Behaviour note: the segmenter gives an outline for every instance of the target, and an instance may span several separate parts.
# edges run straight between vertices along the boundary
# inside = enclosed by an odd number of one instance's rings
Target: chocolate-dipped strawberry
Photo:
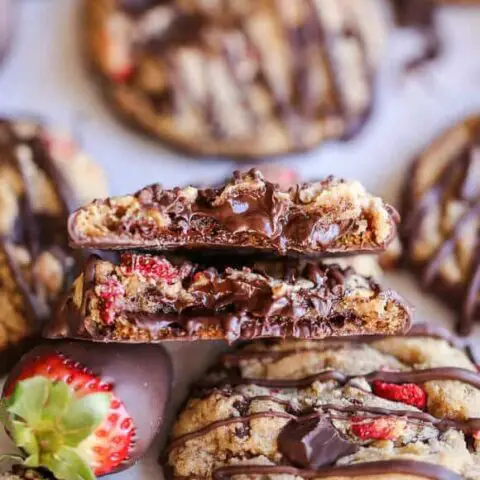
[[[42,467],[48,469],[58,480],[89,479],[126,469],[134,463],[144,454],[160,428],[169,394],[171,379],[171,366],[168,356],[162,348],[156,346],[122,345],[105,345],[77,342],[60,342],[42,345],[32,350],[14,367],[5,384],[2,397],[2,419],[8,434],[22,451],[25,465],[29,467]]]

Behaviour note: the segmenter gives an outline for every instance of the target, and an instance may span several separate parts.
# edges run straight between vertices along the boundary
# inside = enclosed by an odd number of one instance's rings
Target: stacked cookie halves
[[[66,299],[55,321],[48,330],[48,336],[79,338],[100,341],[151,343],[170,340],[225,339],[229,341],[267,337],[323,338],[333,336],[401,333],[410,326],[411,314],[406,302],[396,293],[384,289],[371,278],[335,264],[324,264],[316,257],[383,251],[395,237],[398,216],[392,207],[367,192],[359,183],[330,178],[314,183],[297,185],[287,190],[265,180],[257,170],[236,174],[221,187],[202,189],[192,187],[164,189],[159,185],[145,187],[133,195],[97,200],[76,211],[69,219],[70,245],[79,248],[94,248],[102,253],[91,258]]]

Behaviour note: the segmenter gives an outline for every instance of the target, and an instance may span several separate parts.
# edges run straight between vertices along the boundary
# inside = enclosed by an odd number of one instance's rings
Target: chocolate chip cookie
[[[399,333],[408,329],[412,320],[409,305],[395,292],[383,289],[373,279],[362,276],[351,268],[298,260],[282,261],[275,260],[258,262],[248,267],[244,260],[237,260],[240,265],[206,266],[179,259],[176,263],[162,256],[125,253],[115,262],[92,258],[87,265],[83,274],[75,283],[56,324],[47,335],[54,337],[80,337],[103,341],[136,342],[159,342],[171,340],[224,339],[231,343],[237,340],[267,337],[323,338],[332,336]]]
[[[420,272],[422,282],[426,288],[433,291],[459,311],[457,330],[463,334],[469,334],[475,321],[480,319],[480,123],[480,117],[467,119],[449,130],[439,138],[415,161],[406,181],[403,210],[404,216],[404,225],[402,233],[405,246],[405,257],[410,266]]]
[[[169,478],[236,479],[289,479],[310,478],[407,480],[418,478],[441,480],[475,479],[479,477],[480,375],[471,358],[447,331],[419,324],[404,336],[308,342],[253,343],[232,353],[224,354],[216,368],[196,387],[174,426],[164,459],[165,472]]]
[[[260,172],[253,169],[244,173],[236,172],[222,187],[199,189],[194,187],[163,189],[159,184],[146,187],[135,194],[95,201],[76,211],[69,219],[69,232],[72,246],[112,249],[172,250],[181,248],[196,249],[218,249],[227,250],[301,254],[377,252],[385,250],[396,236],[396,223],[400,220],[395,210],[380,199],[368,193],[360,183],[329,177],[321,181],[295,185],[286,190],[266,180]]]
[[[345,137],[357,131],[372,109],[375,73],[384,48],[388,27],[387,4],[381,0],[309,0],[294,2],[289,0],[199,1],[169,0],[165,1],[107,0],[85,0],[86,40],[89,56],[106,95],[123,117],[166,142],[195,154],[255,157],[308,149],[327,139]]]
[[[49,318],[56,300],[70,281],[74,265],[74,257],[68,246],[68,238],[66,230],[68,213],[78,205],[99,195],[105,195],[106,189],[102,171],[77,149],[69,137],[27,120],[12,120],[0,119],[0,368],[3,372],[14,360],[29,338],[37,332],[43,322]]]

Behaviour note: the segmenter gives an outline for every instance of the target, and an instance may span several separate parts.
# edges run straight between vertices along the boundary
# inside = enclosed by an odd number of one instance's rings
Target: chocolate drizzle
[[[454,380],[469,384],[476,388],[480,389],[480,374],[474,371],[455,367],[439,367],[413,371],[375,371],[363,376],[369,382],[379,381],[396,384],[411,383],[421,384],[426,382],[438,380]],[[329,370],[298,379],[271,379],[230,376],[225,379],[224,383],[229,385],[250,384],[271,388],[306,388],[318,381],[323,382],[331,380],[335,381],[341,384],[345,384],[354,379],[359,377],[359,375],[349,376],[338,370]]]
[[[66,224],[68,213],[74,206],[74,195],[68,183],[50,155],[47,144],[49,138],[40,126],[31,123],[15,122],[0,119],[0,166],[11,169],[21,178],[23,192],[18,194],[18,211],[11,230],[0,233],[0,250],[5,256],[8,267],[18,289],[25,300],[25,306],[30,332],[24,332],[28,335],[37,332],[42,322],[49,316],[53,303],[52,299],[42,299],[39,295],[40,286],[33,274],[31,281],[27,280],[28,275],[18,261],[15,252],[16,247],[25,248],[28,252],[30,265],[34,265],[41,253],[48,252],[63,266],[65,285],[68,280],[69,250],[67,244],[67,236],[63,233]],[[34,202],[30,173],[27,173],[28,169],[27,156],[52,184],[60,206],[60,214],[37,213]],[[4,210],[3,215],[9,215],[9,210]],[[15,215],[14,209],[11,215]]]
[[[390,474],[401,474],[419,476],[433,480],[462,480],[461,476],[450,470],[439,465],[423,462],[411,460],[388,460],[390,461],[367,462],[350,465],[328,467],[315,470],[304,470],[288,466],[274,465],[263,466],[251,465],[240,465],[220,467],[213,472],[213,480],[226,480],[240,475],[257,476],[274,475],[291,475],[295,477],[310,478],[351,477],[374,476]]]
[[[480,289],[480,238],[478,234],[478,224],[480,220],[480,184],[478,180],[480,173],[479,118],[470,118],[448,132],[435,143],[436,144],[415,162],[406,188],[404,204],[405,220],[403,232],[407,259],[416,268],[421,269],[423,285],[440,293],[442,298],[461,310],[457,330],[464,335],[469,334],[476,319],[480,318],[480,305],[479,301]],[[440,157],[437,162],[439,166],[428,175],[434,180],[422,186],[427,161],[433,165],[443,149],[452,149],[451,143],[456,150],[444,161]],[[424,235],[432,235],[438,247],[425,259],[420,259],[416,250],[420,242],[432,241]],[[450,279],[443,269],[447,261],[452,262],[459,271],[460,279]],[[462,215],[457,215],[453,218],[454,209],[461,210]],[[429,233],[423,232],[426,228],[436,230]],[[467,229],[477,232],[470,235]]]

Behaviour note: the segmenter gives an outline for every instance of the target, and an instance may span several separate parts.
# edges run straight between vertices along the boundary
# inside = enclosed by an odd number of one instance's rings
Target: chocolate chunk
[[[222,186],[214,189],[176,188],[167,191],[159,185],[148,186],[133,195],[95,201],[74,213],[69,220],[70,239],[73,246],[112,249],[170,250],[179,248],[198,249],[234,249],[238,251],[311,254],[320,253],[348,253],[383,250],[395,239],[398,216],[394,209],[369,193],[357,182],[350,182],[330,177],[322,181],[295,185],[284,191],[276,184],[266,181],[259,171],[253,169],[246,173],[235,172],[233,177]]]
[[[317,418],[294,420],[290,421],[281,432],[278,438],[278,446],[281,453],[295,466],[314,469],[333,464],[338,458],[355,453],[359,447],[353,443],[344,438],[333,425],[330,419],[323,417],[315,417]]]

